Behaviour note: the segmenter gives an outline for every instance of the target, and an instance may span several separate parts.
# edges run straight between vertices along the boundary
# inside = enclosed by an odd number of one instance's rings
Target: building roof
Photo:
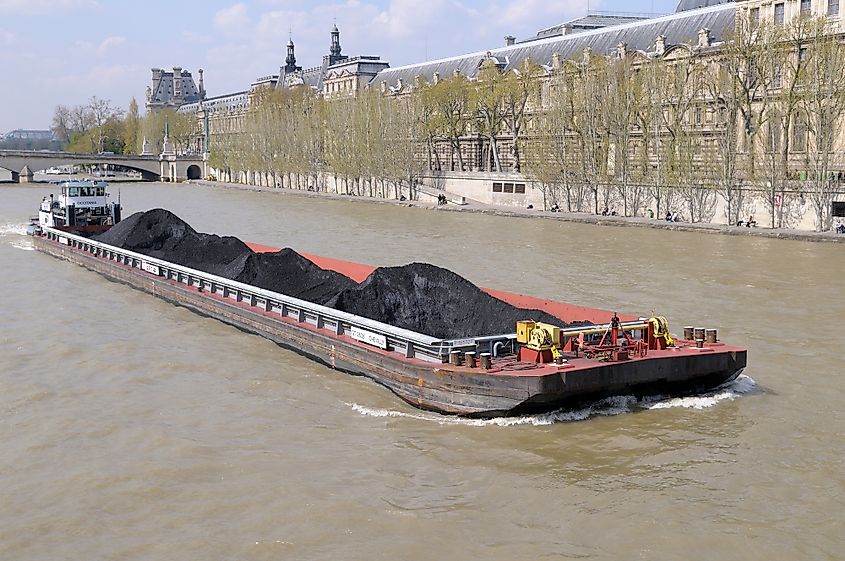
[[[227,111],[240,110],[245,109],[249,107],[249,91],[240,91],[234,93],[207,98],[201,101],[197,101],[181,105],[177,111],[181,113],[186,112],[195,112],[199,110],[201,106],[210,113],[212,113],[223,110]]]
[[[191,102],[198,101],[201,97],[200,93],[189,71],[179,69],[177,77],[176,72],[170,72],[159,69],[153,69],[153,89],[150,94],[150,97],[147,103],[156,105],[165,104],[171,104],[180,105],[185,102]],[[177,80],[179,81],[181,96],[179,99],[175,94],[176,90]]]
[[[16,129],[5,134],[7,135],[0,135],[0,138],[4,138],[8,140],[17,139],[24,140],[54,140],[55,136],[52,130],[40,130],[20,129]]]
[[[538,31],[535,37],[527,40],[528,41],[545,38],[559,36],[567,33],[571,33],[614,26],[649,19],[653,15],[623,14],[617,14],[594,12],[580,18],[575,19]]]
[[[710,7],[722,4],[734,2],[734,0],[679,0],[676,10],[676,13],[687,11],[704,7]]]
[[[372,81],[372,85],[379,86],[384,82],[386,87],[395,85],[400,79],[405,84],[412,84],[417,76],[431,81],[436,72],[441,78],[447,78],[457,72],[470,78],[475,76],[481,63],[491,56],[504,63],[499,66],[505,71],[517,68],[527,59],[550,67],[554,53],[566,60],[580,57],[584,49],[589,48],[596,54],[611,54],[620,43],[625,43],[629,51],[653,51],[656,37],[665,36],[667,45],[698,43],[698,32],[705,28],[709,29],[713,41],[720,41],[734,27],[735,5],[730,4],[698,9],[631,23],[568,35],[547,38],[454,57],[387,69],[379,73]]]

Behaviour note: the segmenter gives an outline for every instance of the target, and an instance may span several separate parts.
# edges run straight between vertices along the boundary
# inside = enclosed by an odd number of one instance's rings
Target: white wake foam
[[[26,236],[27,225],[26,223],[22,224],[7,223],[5,224],[0,224],[0,236],[14,235],[21,236]]]
[[[20,242],[12,242],[10,245],[15,248],[26,251],[35,251],[35,249],[31,242],[27,241],[22,241]]]
[[[501,417],[489,419],[469,419],[424,412],[409,413],[395,410],[368,407],[353,403],[347,404],[355,411],[365,416],[382,417],[407,418],[435,422],[442,425],[494,426],[506,426],[529,425],[540,426],[563,422],[581,421],[598,416],[613,416],[638,410],[681,408],[700,410],[710,408],[725,400],[732,400],[755,391],[757,386],[753,379],[746,375],[741,375],[736,379],[721,387],[701,395],[675,398],[668,398],[664,396],[650,396],[639,399],[633,396],[616,396],[600,400],[580,409],[563,409],[548,413],[515,417]]]

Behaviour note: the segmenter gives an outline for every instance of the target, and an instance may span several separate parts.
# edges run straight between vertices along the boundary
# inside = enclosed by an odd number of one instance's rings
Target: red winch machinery
[[[622,323],[615,313],[608,324],[563,328],[548,324],[529,320],[516,322],[516,341],[520,344],[518,358],[521,362],[546,363],[555,362],[559,364],[565,363],[564,352],[576,359],[581,353],[585,358],[606,361],[622,361],[637,357],[645,357],[649,350],[662,350],[673,344],[665,318],[657,316],[644,320]],[[633,333],[639,333],[640,337],[634,338]]]

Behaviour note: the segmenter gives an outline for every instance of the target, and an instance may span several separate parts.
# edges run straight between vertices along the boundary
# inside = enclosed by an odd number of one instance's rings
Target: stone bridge
[[[207,164],[202,155],[178,155],[173,154],[151,155],[99,154],[81,154],[64,152],[0,150],[0,167],[10,171],[14,182],[27,181],[31,179],[32,173],[45,170],[49,168],[70,165],[78,165],[109,164],[140,172],[145,181],[180,181],[188,179],[201,179],[207,176]]]

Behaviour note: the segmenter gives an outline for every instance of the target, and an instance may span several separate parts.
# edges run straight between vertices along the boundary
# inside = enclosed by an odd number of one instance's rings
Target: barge
[[[564,321],[587,320],[593,324],[564,328],[527,320],[516,323],[513,333],[454,339],[436,338],[193,269],[90,239],[69,227],[42,225],[32,231],[34,248],[186,308],[272,340],[278,344],[340,371],[369,377],[415,407],[440,413],[474,417],[497,417],[548,411],[614,395],[682,395],[715,388],[736,378],[746,365],[746,349],[719,342],[716,331],[685,327],[683,338],[673,340],[663,317],[618,316],[614,313],[489,289],[483,291],[515,306],[542,310]],[[323,269],[333,270],[361,283],[376,267],[313,255],[302,255]],[[254,252],[270,252],[278,249],[249,243]]]

